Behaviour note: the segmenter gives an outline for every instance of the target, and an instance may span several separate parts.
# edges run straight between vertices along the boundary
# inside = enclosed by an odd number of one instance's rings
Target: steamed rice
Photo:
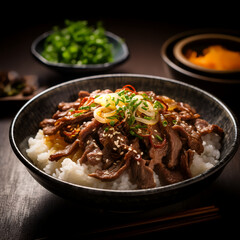
[[[64,181],[80,185],[98,188],[123,190],[130,189],[137,189],[137,185],[130,182],[128,172],[126,171],[118,178],[111,182],[104,182],[88,175],[100,167],[97,165],[93,166],[84,164],[80,164],[78,160],[82,153],[83,152],[78,151],[68,157],[63,157],[58,161],[49,161],[49,156],[58,150],[65,147],[64,142],[60,139],[53,139],[44,136],[43,131],[40,129],[34,138],[31,137],[28,142],[30,148],[26,150],[29,157],[37,167],[46,172],[46,173]],[[213,132],[202,137],[204,149],[204,151],[200,156],[195,152],[192,164],[190,168],[193,177],[198,175],[208,170],[217,164],[220,154],[220,149],[221,145],[220,143],[221,137]],[[157,187],[161,185],[158,176],[154,173],[155,182]]]

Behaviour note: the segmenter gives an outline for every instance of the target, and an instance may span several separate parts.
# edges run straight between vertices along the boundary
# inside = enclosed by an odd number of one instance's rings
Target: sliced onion
[[[139,117],[135,117],[135,120],[141,122],[145,124],[151,125],[155,125],[159,120],[159,114],[156,114],[156,117],[153,119],[148,120],[148,119],[143,118]]]
[[[147,107],[142,103],[139,105],[137,110],[142,113],[143,113],[148,116],[153,117],[155,116],[156,112],[153,107],[151,103],[149,102],[147,102],[148,107]],[[147,108],[149,109],[147,110],[143,109],[142,107]]]
[[[142,100],[143,98],[143,96],[141,95],[136,95],[131,99],[135,100],[134,99]]]
[[[102,123],[108,123],[112,121],[113,120],[106,118],[109,117],[113,116],[116,112],[116,110],[111,111],[110,112],[108,108],[104,107],[97,107],[99,108],[95,109],[93,115],[94,113],[94,118],[98,121]]]
[[[94,117],[98,122],[103,123],[107,123],[107,120],[109,120],[101,116],[102,114],[101,113],[103,109],[106,109],[104,107],[100,107],[96,109],[95,108],[93,115],[94,113]]]
[[[113,116],[116,112],[116,110],[110,111],[108,110],[110,109],[105,108],[106,111],[107,109],[107,112],[103,111],[102,112],[102,117],[104,117],[104,118]]]

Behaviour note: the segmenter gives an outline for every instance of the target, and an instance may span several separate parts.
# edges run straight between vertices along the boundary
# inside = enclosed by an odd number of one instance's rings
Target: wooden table
[[[11,103],[1,102],[0,121],[0,160],[1,164],[0,171],[0,239],[47,239],[53,237],[65,237],[71,235],[67,239],[77,239],[81,237],[89,239],[97,236],[101,239],[109,239],[116,237],[152,236],[153,232],[157,232],[159,236],[178,234],[190,235],[197,232],[197,236],[204,236],[211,233],[220,235],[228,232],[232,234],[238,230],[235,225],[239,222],[240,206],[240,154],[239,150],[218,178],[210,185],[202,191],[180,202],[148,211],[122,213],[106,211],[102,209],[87,208],[63,199],[49,192],[41,186],[32,178],[23,165],[14,154],[10,146],[8,132],[11,121],[22,103],[21,102]],[[105,27],[110,31],[122,37],[129,46],[131,57],[127,62],[106,73],[134,73],[156,75],[170,78],[174,77],[160,56],[160,48],[167,39],[177,33],[195,28],[194,24],[187,24],[180,22],[169,22],[153,19],[148,21],[141,19],[130,20],[107,18],[104,22]],[[55,21],[41,24],[37,21],[32,25],[25,25],[14,32],[0,39],[0,70],[17,70],[21,75],[34,74],[38,76],[40,85],[48,87],[80,76],[62,75],[52,71],[36,62],[30,54],[30,45],[37,36],[50,29]],[[234,85],[194,82],[190,82],[212,93],[225,102],[239,118],[240,114],[239,99],[240,85]],[[184,77],[177,80],[184,81]],[[203,27],[200,23],[197,27]]]

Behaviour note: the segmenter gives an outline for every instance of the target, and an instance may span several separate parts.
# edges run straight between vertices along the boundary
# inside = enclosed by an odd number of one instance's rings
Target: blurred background
[[[97,21],[101,20],[106,30],[114,33],[126,41],[130,51],[130,59],[122,65],[115,68],[107,73],[134,73],[155,75],[183,80],[171,74],[162,59],[160,53],[160,49],[166,40],[175,35],[182,32],[203,29],[221,29],[240,32],[239,8],[236,1],[229,1],[225,2],[215,1],[156,1],[151,0],[145,1],[89,1],[85,0],[50,1],[43,0],[41,1],[16,1],[18,2],[7,1],[1,2],[0,25],[0,70],[14,70],[22,74],[35,74],[38,76],[40,85],[54,85],[60,82],[83,76],[84,75],[72,75],[64,76],[47,68],[36,61],[31,54],[30,49],[32,42],[41,34],[52,29],[55,25],[64,26],[64,19],[75,20],[88,20],[90,25],[94,25]],[[206,82],[199,86],[211,92],[209,88],[210,83]],[[214,84],[213,89],[212,93],[216,93],[216,88]],[[146,52],[149,57],[146,60]],[[225,92],[225,86],[221,89]],[[195,80],[190,83],[195,84]],[[93,73],[87,75],[93,75]]]
[[[201,27],[221,27],[240,28],[239,13],[239,9],[237,1],[171,1],[155,1],[151,0],[145,1],[128,1],[124,0],[118,1],[94,1],[84,0],[75,1],[71,0],[65,1],[44,1],[5,1],[1,3],[1,12],[0,17],[1,23],[1,34],[20,30],[24,27],[36,24],[57,23],[66,18],[73,19],[103,19],[107,20],[114,19],[131,19],[149,21],[161,21],[171,23],[183,24],[192,28]]]

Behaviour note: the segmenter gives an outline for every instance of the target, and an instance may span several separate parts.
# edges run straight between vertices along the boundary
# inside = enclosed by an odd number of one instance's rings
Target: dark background
[[[44,1],[13,1],[4,1],[0,7],[1,11],[0,18],[1,33],[10,33],[14,31],[18,31],[27,26],[39,24],[54,23],[59,24],[59,22],[66,18],[73,19],[91,19],[96,20],[119,19],[137,19],[149,21],[160,21],[170,23],[184,24],[190,27],[213,27],[222,27],[239,28],[240,23],[239,16],[239,7],[237,1],[171,1],[155,1],[151,0],[139,1],[128,1],[124,0],[116,1],[81,1],[83,0],[75,1],[70,0],[64,1]]]

